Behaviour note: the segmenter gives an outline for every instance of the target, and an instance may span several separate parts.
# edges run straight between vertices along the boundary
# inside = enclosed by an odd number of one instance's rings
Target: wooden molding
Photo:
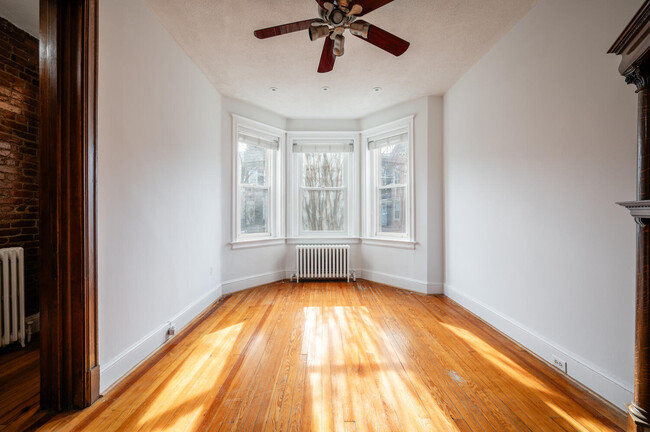
[[[50,410],[61,410],[87,407],[98,398],[99,382],[97,347],[96,211],[96,185],[97,0],[40,0],[41,33],[40,66],[41,131],[41,275],[41,407]]]
[[[622,75],[626,76],[634,65],[639,63],[642,58],[648,57],[650,49],[650,40],[647,33],[648,25],[650,21],[650,1],[646,0],[645,2],[609,50],[608,53],[616,54],[622,56],[619,71]]]
[[[650,215],[650,124],[650,82],[650,0],[646,1],[608,52],[622,56],[619,70],[628,84],[633,84],[637,87],[638,101],[638,127],[637,201],[619,203],[627,208],[636,219],[637,223],[636,270],[635,359],[634,400],[628,407],[628,431],[647,432],[649,425],[647,415],[650,410],[650,227],[647,223]]]

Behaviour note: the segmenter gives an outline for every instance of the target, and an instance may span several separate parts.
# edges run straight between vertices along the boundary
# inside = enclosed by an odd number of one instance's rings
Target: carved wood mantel
[[[628,431],[645,432],[650,431],[650,210],[650,0],[647,0],[608,52],[622,56],[619,71],[628,84],[635,84],[638,97],[638,155],[637,178],[637,200],[620,204],[628,208],[637,222],[637,277],[636,302],[635,370],[634,401],[628,406]]]

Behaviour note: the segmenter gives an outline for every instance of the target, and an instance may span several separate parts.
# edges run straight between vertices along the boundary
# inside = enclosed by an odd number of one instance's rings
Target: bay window
[[[406,248],[416,248],[414,228],[413,116],[362,132],[288,132],[233,115],[233,248],[252,247],[272,244],[310,242],[357,242]]]

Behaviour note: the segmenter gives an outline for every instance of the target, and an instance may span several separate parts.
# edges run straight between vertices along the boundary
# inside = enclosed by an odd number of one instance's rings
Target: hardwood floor
[[[43,415],[35,415],[39,405],[39,388],[40,384],[39,361],[39,342],[36,338],[23,349],[16,344],[0,349],[0,432],[10,425],[18,424],[28,418],[35,420]]]
[[[225,431],[229,430],[418,431],[623,431],[626,420],[623,412],[599,400],[447,298],[424,296],[361,280],[355,284],[335,283],[275,283],[227,296],[87,410],[48,417],[29,408],[5,430],[108,431]]]

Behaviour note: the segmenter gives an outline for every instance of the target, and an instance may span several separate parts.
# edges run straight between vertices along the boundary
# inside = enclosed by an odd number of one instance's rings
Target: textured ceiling
[[[0,16],[6,19],[19,28],[29,33],[33,36],[37,38],[39,37],[39,0],[0,0]]]
[[[145,0],[163,24],[222,94],[260,106],[290,118],[357,118],[392,105],[426,95],[441,95],[532,7],[535,0],[397,0],[366,15],[364,19],[411,42],[411,46],[403,56],[397,58],[347,33],[345,55],[337,58],[333,73],[321,74],[316,72],[324,40],[311,42],[306,31],[258,41],[252,34],[255,29],[317,17],[317,3],[313,0],[183,0]],[[384,90],[378,95],[371,90],[379,86]],[[320,91],[323,86],[331,87],[328,93]],[[278,87],[277,93],[269,91],[270,87]]]

